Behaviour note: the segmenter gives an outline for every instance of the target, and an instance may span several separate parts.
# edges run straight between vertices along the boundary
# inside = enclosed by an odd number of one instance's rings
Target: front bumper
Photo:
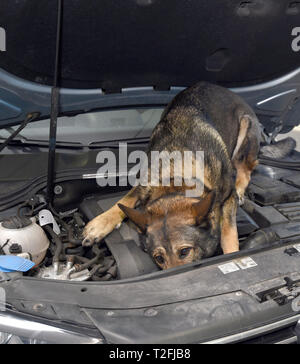
[[[45,324],[40,322],[28,320],[15,314],[4,312],[0,312],[0,344],[90,344],[101,344],[104,342],[102,338],[96,338],[74,331]],[[261,343],[284,344],[300,344],[300,314],[287,319],[267,325],[226,337],[207,342],[204,344],[222,344],[245,343]]]

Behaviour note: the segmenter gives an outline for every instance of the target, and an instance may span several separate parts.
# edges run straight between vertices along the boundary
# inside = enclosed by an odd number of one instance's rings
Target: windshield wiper
[[[59,148],[65,148],[80,149],[87,148],[91,149],[104,148],[119,148],[119,144],[124,143],[132,147],[136,146],[147,145],[149,141],[149,138],[133,138],[131,139],[123,139],[102,141],[96,142],[92,142],[88,144],[84,144],[80,142],[64,141],[57,141],[55,145]],[[30,139],[21,135],[17,139],[13,139],[11,135],[9,138],[10,140],[0,137],[0,140],[4,139],[2,146],[5,142],[5,146],[20,147],[26,145],[26,146],[47,147],[49,146],[49,140],[34,139]]]
[[[131,146],[137,146],[145,144],[148,144],[150,139],[149,137],[144,137],[146,138],[136,138],[128,139],[110,140],[106,141],[94,142],[90,143],[88,147],[93,148],[103,147],[114,148],[118,148],[120,143],[125,143]]]
[[[26,127],[29,122],[31,122],[40,116],[40,112],[31,112],[33,113],[29,113],[25,119],[21,124],[18,129],[15,130],[0,146],[0,153],[6,148],[21,131]]]
[[[19,138],[21,139],[16,139],[12,140],[7,144],[10,146],[17,146],[15,147],[21,146],[25,146],[23,145],[30,146],[45,147],[49,147],[49,142],[48,140],[28,139],[24,137]],[[57,147],[66,148],[80,148],[80,149],[84,147],[80,142],[57,141]]]

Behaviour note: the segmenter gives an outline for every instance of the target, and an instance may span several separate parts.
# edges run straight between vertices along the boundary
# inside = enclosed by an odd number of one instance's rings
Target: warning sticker
[[[257,264],[252,258],[248,257],[246,258],[244,258],[237,261],[236,262],[239,267],[244,270],[244,269],[248,269],[254,267],[258,266],[257,265]]]
[[[294,245],[294,247],[299,253],[300,251],[300,244],[296,244],[298,245]]]
[[[218,266],[218,267],[222,272],[224,274],[232,273],[233,272],[238,271],[241,269],[233,262],[225,264]]]

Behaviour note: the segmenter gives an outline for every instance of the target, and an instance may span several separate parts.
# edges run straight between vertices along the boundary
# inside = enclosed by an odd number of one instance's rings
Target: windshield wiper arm
[[[48,140],[30,139],[23,137],[21,138],[10,141],[8,145],[17,147],[26,145],[27,146],[48,147],[49,147],[49,142]],[[66,148],[79,148],[81,149],[85,146],[78,142],[58,141],[57,143],[57,147]]]
[[[15,130],[0,146],[0,153],[5,149],[20,132],[26,127],[29,122],[31,122],[40,116],[40,112],[31,112],[33,113],[29,113],[25,119],[21,124],[18,129]]]

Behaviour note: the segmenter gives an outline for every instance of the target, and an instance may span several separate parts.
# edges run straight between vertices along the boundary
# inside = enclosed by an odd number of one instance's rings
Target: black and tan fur
[[[239,246],[236,222],[236,214],[238,203],[243,201],[244,193],[250,180],[251,173],[257,164],[257,158],[259,150],[259,134],[258,121],[254,112],[239,96],[224,88],[203,82],[200,82],[177,95],[163,113],[161,120],[153,131],[149,145],[149,152],[154,151],[204,151],[205,172],[204,177],[204,192],[200,198],[186,198],[187,186],[177,187],[172,184],[168,187],[140,186],[134,188],[122,199],[110,209],[90,222],[84,232],[85,239],[83,245],[89,245],[100,241],[127,217],[133,221],[141,232],[145,234],[147,250],[162,269],[173,267],[213,255],[220,243],[224,254],[239,251]],[[138,205],[142,206],[140,210],[133,209]]]

